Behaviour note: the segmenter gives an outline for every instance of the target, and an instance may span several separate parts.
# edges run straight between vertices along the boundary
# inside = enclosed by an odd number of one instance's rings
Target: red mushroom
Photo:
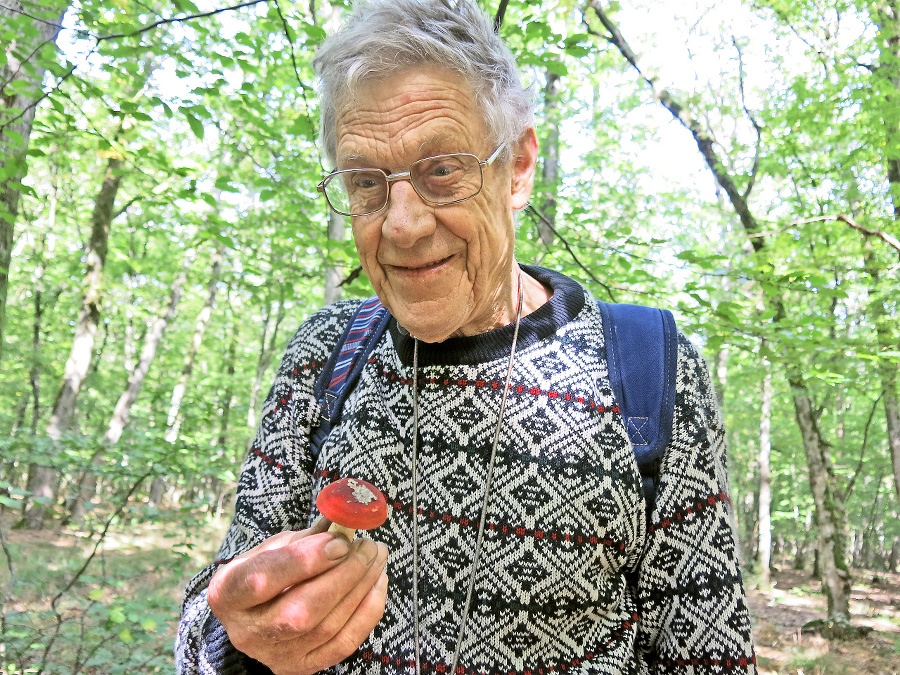
[[[387,517],[387,502],[380,490],[367,481],[357,478],[343,478],[332,483],[322,489],[317,496],[316,504],[321,514],[333,522],[328,531],[344,535],[351,542],[357,529],[366,530],[378,527],[384,523]]]

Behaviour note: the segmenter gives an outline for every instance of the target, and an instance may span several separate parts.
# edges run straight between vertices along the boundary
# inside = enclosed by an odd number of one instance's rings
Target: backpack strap
[[[311,431],[311,451],[314,458],[319,455],[321,448],[333,425],[339,421],[344,403],[366,363],[369,355],[386,329],[391,315],[381,303],[376,295],[362,302],[347,325],[314,385],[313,393],[319,408],[319,425]]]
[[[602,315],[604,335],[611,385],[619,406],[640,470],[647,507],[648,519],[654,508],[660,465],[663,453],[671,440],[674,414],[677,358],[677,333],[673,316],[669,310],[626,304],[611,304],[598,301],[597,305]]]

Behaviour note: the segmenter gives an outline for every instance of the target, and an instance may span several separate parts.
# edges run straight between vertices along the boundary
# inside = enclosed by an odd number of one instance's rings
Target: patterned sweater
[[[647,522],[637,466],[609,384],[600,315],[590,295],[577,283],[558,273],[529,266],[526,271],[554,289],[551,300],[521,321],[513,375],[502,426],[481,558],[475,574],[475,591],[457,670],[460,674],[548,675],[552,673],[756,673],[750,621],[740,573],[727,484],[724,432],[704,361],[687,339],[679,335],[674,436],[663,458],[655,511]],[[486,473],[509,356],[513,325],[476,336],[419,345],[419,373],[412,371],[413,340],[393,322],[375,348],[335,427],[315,460],[310,454],[308,436],[317,414],[312,385],[358,303],[347,301],[323,308],[303,324],[290,343],[264,408],[260,429],[240,476],[235,517],[215,562],[193,579],[187,587],[176,645],[178,673],[269,673],[267,669],[234,649],[206,603],[205,588],[217,567],[280,531],[306,528],[316,519],[315,496],[323,486],[343,475],[363,478],[382,488],[392,508],[387,523],[367,535],[388,546],[390,584],[384,618],[354,655],[332,669],[336,674],[411,675],[413,667],[411,434],[413,430],[412,385],[417,381],[419,405],[419,608],[423,674],[449,671],[469,579]]]

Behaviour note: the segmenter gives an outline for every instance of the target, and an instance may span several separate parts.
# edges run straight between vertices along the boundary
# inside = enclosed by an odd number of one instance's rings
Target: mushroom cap
[[[379,489],[365,480],[348,477],[336,481],[323,488],[316,497],[316,506],[323,515],[333,522],[352,529],[368,530],[378,527],[384,523],[388,515],[386,499]]]

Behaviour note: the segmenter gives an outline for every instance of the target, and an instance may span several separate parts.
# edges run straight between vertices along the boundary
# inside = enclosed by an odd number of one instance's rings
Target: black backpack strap
[[[311,451],[313,458],[318,457],[325,439],[333,427],[340,419],[345,400],[354,387],[373,349],[386,329],[391,315],[374,295],[362,303],[351,318],[314,385],[313,391],[319,410],[318,425],[311,430]]]
[[[654,508],[660,465],[663,454],[671,439],[674,414],[677,359],[677,332],[671,311],[635,305],[597,302],[601,313],[611,385],[627,430],[640,471],[647,505],[648,520]]]

